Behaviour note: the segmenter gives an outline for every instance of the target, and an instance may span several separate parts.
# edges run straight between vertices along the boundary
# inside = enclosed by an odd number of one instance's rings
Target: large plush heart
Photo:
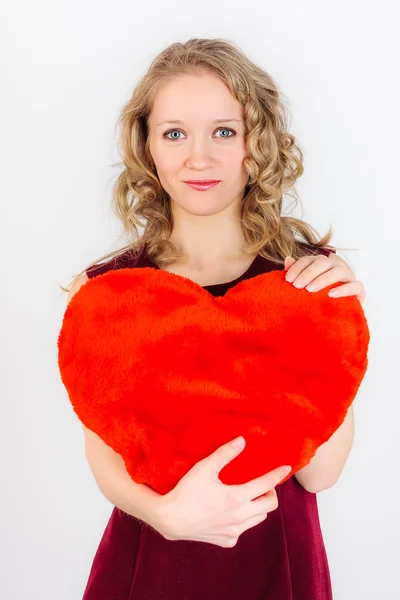
[[[67,306],[58,340],[58,359],[61,376],[76,414],[84,425],[95,432],[124,459],[127,471],[134,481],[147,484],[162,494],[169,492],[193,465],[223,444],[240,435],[246,439],[245,450],[221,470],[220,478],[223,483],[243,483],[284,464],[292,465],[292,473],[308,464],[320,445],[327,441],[342,423],[366,372],[369,331],[363,310],[357,297],[330,298],[326,293],[332,286],[315,293],[296,288],[285,280],[285,271],[271,271],[240,282],[228,290],[224,296],[216,297],[188,278],[147,267],[114,270],[91,279],[82,286]]]

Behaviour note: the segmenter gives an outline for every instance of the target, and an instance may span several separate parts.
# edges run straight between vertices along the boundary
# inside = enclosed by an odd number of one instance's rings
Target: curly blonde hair
[[[127,243],[124,247],[103,256],[89,265],[74,278],[70,286],[90,267],[112,257],[116,258],[128,250],[138,251],[145,245],[150,258],[163,269],[183,256],[169,239],[173,226],[169,196],[160,184],[149,150],[148,120],[156,96],[161,87],[177,76],[200,74],[205,71],[214,73],[227,85],[232,95],[243,107],[248,156],[243,162],[250,177],[244,191],[241,210],[241,225],[247,245],[245,252],[252,255],[258,253],[276,263],[282,264],[286,256],[298,258],[311,253],[325,247],[335,250],[334,246],[327,246],[333,235],[332,228],[321,238],[313,227],[301,219],[282,215],[283,194],[287,194],[299,201],[293,185],[303,173],[303,155],[294,136],[288,133],[289,112],[282,95],[270,75],[254,63],[233,43],[220,38],[207,39],[193,38],[185,42],[171,44],[152,61],[148,70],[136,86],[129,100],[123,107],[117,122],[121,129],[118,147],[122,160],[112,166],[122,167],[112,190],[112,210],[123,225],[123,235]],[[142,235],[137,229],[143,226]],[[66,292],[71,288],[61,288]]]

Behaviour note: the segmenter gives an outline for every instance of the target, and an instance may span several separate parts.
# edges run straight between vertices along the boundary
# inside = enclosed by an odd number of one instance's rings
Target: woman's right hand
[[[279,507],[275,487],[290,471],[292,467],[280,467],[246,483],[237,485],[227,485],[222,483],[218,476],[223,467],[239,455],[243,451],[245,444],[235,448],[230,442],[220,447],[210,455],[197,463],[181,479],[172,491],[162,496],[159,515],[161,526],[157,529],[168,540],[190,540],[210,543],[225,547],[234,547],[241,533],[267,519],[268,513]]]

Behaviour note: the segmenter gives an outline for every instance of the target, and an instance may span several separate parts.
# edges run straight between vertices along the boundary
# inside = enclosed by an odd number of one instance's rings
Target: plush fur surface
[[[355,297],[331,298],[326,294],[334,285],[315,293],[296,288],[285,280],[285,271],[273,271],[239,282],[223,296],[216,297],[188,278],[149,268],[127,268],[107,272],[86,282],[74,296],[66,309],[58,339],[58,360],[61,376],[74,410],[81,421],[123,457],[128,472],[135,482],[147,484],[160,493],[168,493],[194,464],[236,436],[243,435],[246,440],[246,449],[219,473],[223,483],[243,483],[284,464],[292,465],[292,473],[308,464],[320,445],[327,441],[342,423],[366,372],[368,360],[369,330],[361,304]]]

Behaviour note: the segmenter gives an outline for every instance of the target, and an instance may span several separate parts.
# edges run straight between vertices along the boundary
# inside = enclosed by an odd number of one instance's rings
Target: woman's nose
[[[211,161],[211,145],[209,141],[202,139],[194,140],[194,141],[188,145],[187,157],[187,161],[192,164],[198,166],[207,166]]]

